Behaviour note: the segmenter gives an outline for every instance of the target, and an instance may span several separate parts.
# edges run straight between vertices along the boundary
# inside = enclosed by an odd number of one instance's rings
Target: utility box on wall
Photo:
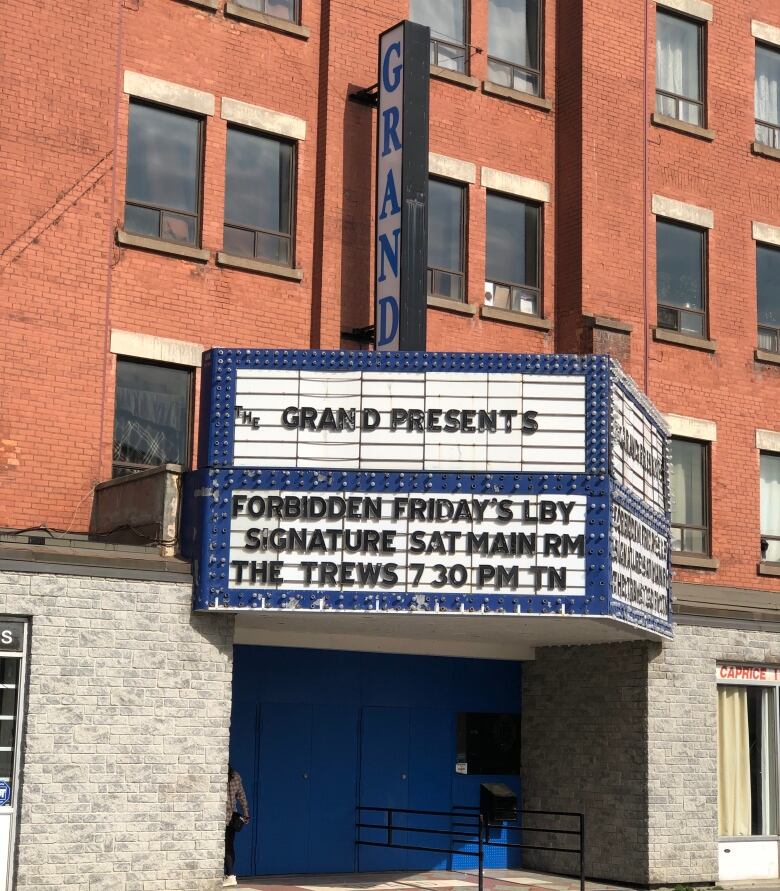
[[[205,357],[200,470],[188,476],[188,548],[195,562],[196,609],[503,615],[508,622],[517,617],[602,619],[653,636],[671,635],[667,447],[667,433],[661,417],[611,358],[601,356],[232,350],[215,348]]]

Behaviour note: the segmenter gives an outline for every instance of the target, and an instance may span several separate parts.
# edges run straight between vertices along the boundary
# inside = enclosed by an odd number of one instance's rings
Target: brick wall
[[[18,845],[17,887],[51,891],[209,891],[219,886],[224,852],[224,811],[232,671],[232,619],[191,615],[191,585],[35,574],[0,572],[0,609],[4,614],[32,616],[27,710]]]

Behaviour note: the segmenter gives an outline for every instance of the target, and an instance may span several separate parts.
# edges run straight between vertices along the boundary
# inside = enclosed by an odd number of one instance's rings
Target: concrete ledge
[[[480,310],[480,316],[486,319],[499,321],[543,331],[550,331],[552,327],[552,321],[526,313],[487,306],[483,305]]]
[[[303,269],[273,264],[249,258],[233,255],[218,251],[216,261],[219,266],[260,273],[299,282],[303,279]]]
[[[714,228],[714,214],[712,210],[665,197],[654,193],[652,197],[652,214],[699,227],[710,229]]]
[[[191,583],[192,574],[189,562],[174,557],[166,558],[154,555],[130,556],[126,550],[120,551],[101,548],[100,543],[95,543],[93,548],[74,549],[49,545],[17,546],[3,544],[0,548],[0,569],[5,571],[60,574],[78,576]]]
[[[775,26],[756,20],[751,20],[751,32],[752,36],[763,42],[775,45],[780,47],[780,27]]]
[[[110,352],[118,355],[192,367],[201,367],[204,347],[199,344],[115,329],[111,329]]]
[[[717,442],[717,426],[713,421],[674,414],[664,414],[663,417],[669,429],[669,434],[673,436],[711,442]]]
[[[630,334],[633,330],[633,325],[622,321],[601,316],[589,315],[584,315],[583,319],[589,327],[619,333]]]
[[[780,432],[770,431],[768,430],[756,429],[756,449],[780,453]]]
[[[181,258],[203,262],[207,262],[212,254],[207,250],[169,242],[159,239],[136,235],[122,230],[117,230],[116,237],[117,244],[126,247],[134,247]]]
[[[704,0],[656,0],[656,5],[669,9],[706,21],[713,21],[713,6]]]
[[[179,0],[182,4],[193,6],[210,11],[216,11],[219,9],[221,0]]]
[[[471,316],[475,315],[477,308],[473,305],[466,302],[458,301],[429,295],[427,298],[427,307],[434,308],[459,314]]]
[[[651,120],[654,125],[677,131],[689,135],[708,141],[713,141],[716,136],[715,131],[657,113],[651,114]]]
[[[708,557],[691,555],[672,552],[671,557],[671,562],[673,566],[712,571],[718,570],[719,565],[719,559]]]
[[[486,80],[482,85],[482,92],[488,95],[510,100],[520,104],[530,106],[545,111],[549,111],[553,108],[550,100],[494,83]]]
[[[752,224],[752,236],[755,241],[780,246],[780,227],[770,225],[754,221]]]
[[[431,152],[429,154],[429,173],[438,176],[465,183],[472,184],[476,184],[476,164],[452,158]]]
[[[535,201],[546,203],[550,201],[550,185],[545,182],[482,166],[481,175],[481,187],[494,191],[529,199]]]
[[[780,354],[767,351],[760,349],[756,349],[754,355],[754,359],[758,362],[780,366]]]
[[[465,87],[472,90],[476,90],[479,85],[479,80],[466,74],[437,66],[431,64],[430,71],[430,76],[436,79],[448,82]]]
[[[780,149],[776,149],[757,142],[752,142],[752,151],[754,155],[760,156],[776,160],[780,160]]]
[[[221,99],[221,117],[225,120],[265,132],[289,138],[298,141],[304,141],[306,133],[306,121],[293,116],[226,97]]]
[[[655,327],[653,330],[653,337],[655,341],[668,343],[693,348],[705,352],[712,353],[716,352],[717,346],[717,342],[713,340],[686,335]]]
[[[225,16],[250,23],[305,40],[310,37],[310,28],[294,23],[247,8],[229,0],[225,8]]]
[[[149,100],[158,103],[208,116],[213,116],[215,108],[215,99],[213,95],[193,88],[166,81],[131,71],[125,71],[123,84],[124,92],[132,96]]]
[[[780,563],[776,563],[761,561],[757,567],[757,574],[763,576],[776,577],[780,577]]]

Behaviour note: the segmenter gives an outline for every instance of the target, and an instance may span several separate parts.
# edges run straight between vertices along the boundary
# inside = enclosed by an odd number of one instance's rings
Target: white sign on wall
[[[649,525],[613,501],[611,508],[610,546],[611,552],[611,595],[613,600],[662,619],[668,618],[669,564],[668,538],[656,531]]]
[[[237,369],[234,429],[235,442],[234,461],[236,466],[360,469],[479,471],[508,470],[582,473],[585,469],[585,376],[431,372],[395,373],[363,371],[335,372],[307,370]]]

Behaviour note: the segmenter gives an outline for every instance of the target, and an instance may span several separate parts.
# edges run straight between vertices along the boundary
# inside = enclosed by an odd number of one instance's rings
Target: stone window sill
[[[183,4],[192,6],[209,11],[216,11],[219,9],[221,0],[178,0]]]
[[[780,365],[780,353],[774,353],[760,349],[756,349],[754,355],[755,361],[775,365]]]
[[[715,131],[660,114],[654,113],[651,116],[651,120],[654,125],[696,137],[710,142],[714,140],[716,136]]]
[[[487,319],[505,322],[516,325],[535,329],[543,331],[550,331],[552,327],[552,322],[548,320],[530,314],[483,305],[480,310],[480,317]]]
[[[427,300],[427,307],[434,308],[459,314],[473,316],[476,312],[476,307],[466,302],[428,295]]]
[[[752,142],[752,151],[754,155],[770,158],[776,160],[780,160],[780,149],[776,149],[757,142]]]
[[[633,326],[629,323],[601,316],[589,315],[584,315],[583,319],[592,328],[616,333],[627,334],[631,334],[633,330]]]
[[[432,78],[449,82],[475,91],[479,85],[479,80],[466,74],[437,66],[431,65],[430,70],[430,74]]]
[[[225,8],[225,16],[258,25],[262,27],[299,38],[307,41],[311,32],[308,27],[286,21],[283,19],[246,8],[235,2],[228,1]]]
[[[673,566],[714,571],[718,569],[719,565],[719,559],[715,558],[685,554],[673,552],[671,556],[671,562]]]
[[[482,90],[485,94],[505,99],[536,108],[545,111],[549,111],[553,108],[550,100],[488,81],[484,81],[482,86]]]
[[[222,252],[217,252],[217,264],[224,267],[264,274],[299,282],[303,279],[303,269],[268,263],[250,258],[242,257]]]
[[[780,563],[774,562],[760,561],[757,568],[758,575],[772,577],[780,577]]]
[[[717,342],[713,340],[681,334],[677,332],[659,328],[653,328],[653,337],[655,341],[669,343],[682,346],[690,347],[705,352],[714,353],[717,348]]]
[[[210,251],[153,238],[133,234],[120,229],[116,233],[117,244],[124,247],[133,247],[181,258],[207,263],[211,256]]]

